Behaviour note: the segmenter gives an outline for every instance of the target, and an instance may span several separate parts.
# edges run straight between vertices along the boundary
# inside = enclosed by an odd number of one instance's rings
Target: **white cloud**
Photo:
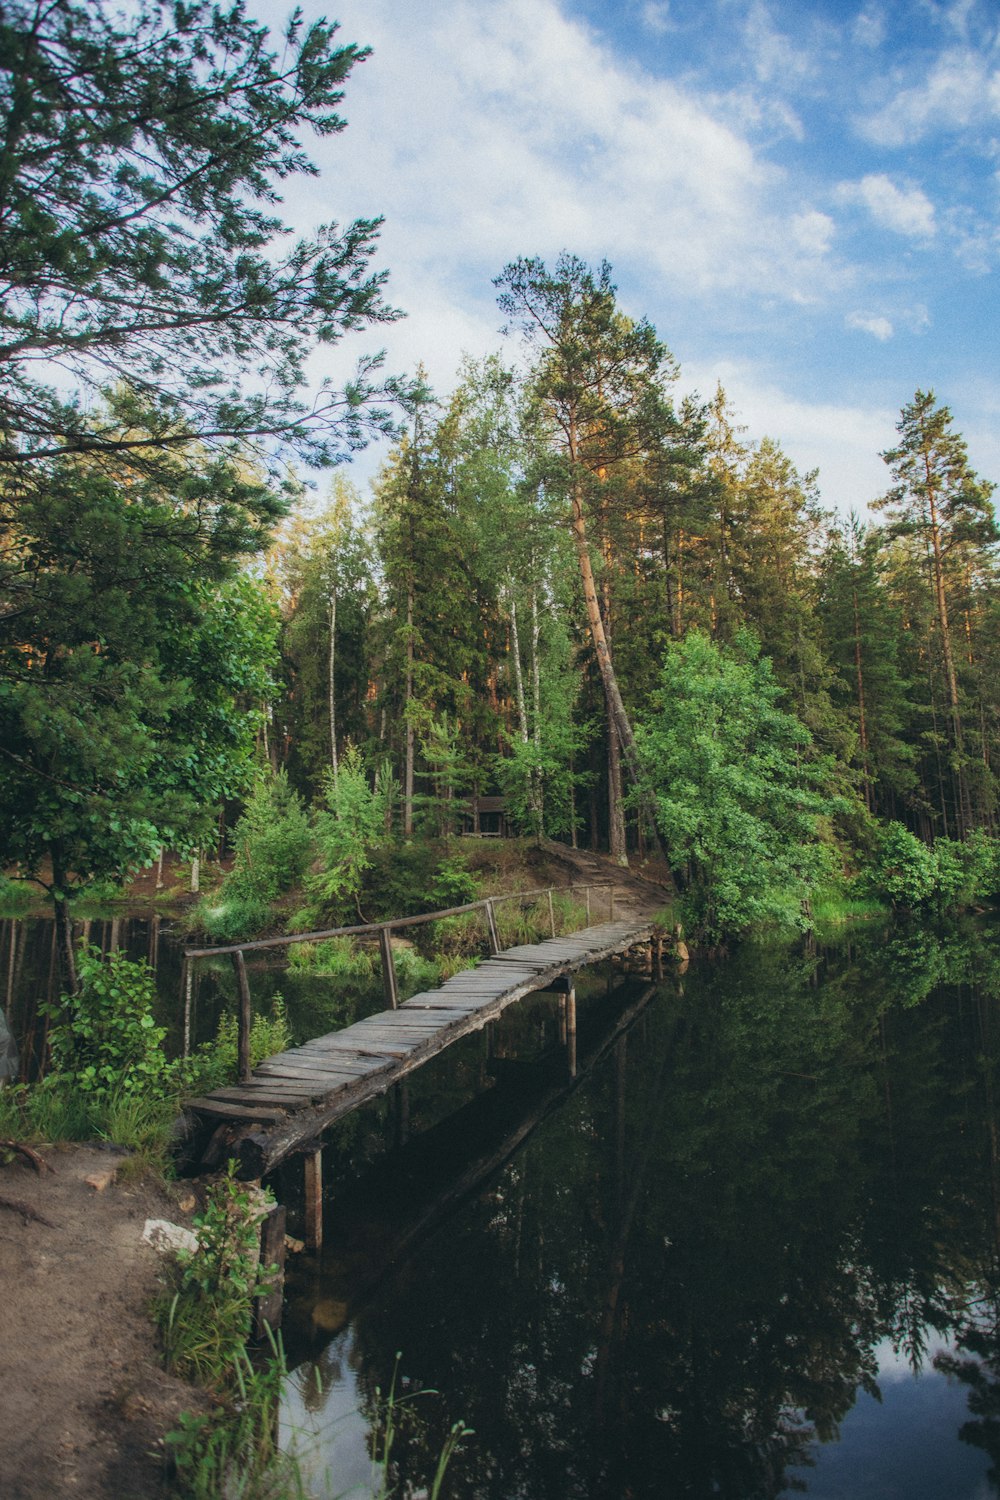
[[[899,89],[887,104],[858,124],[864,136],[882,146],[899,147],[915,144],[931,133],[987,126],[1000,115],[1000,70],[991,69],[984,58],[975,51],[965,47],[948,49],[937,58],[925,77],[912,86]]]
[[[655,35],[664,35],[670,28],[669,5],[666,0],[647,0],[641,11],[641,20],[644,27]]]
[[[828,252],[835,229],[834,221],[827,215],[814,209],[797,215],[792,219],[792,230],[798,245],[809,254],[823,256]]]
[[[385,212],[385,261],[393,266],[397,247],[436,278],[484,279],[520,253],[551,257],[567,246],[588,259],[628,260],[677,296],[760,293],[786,299],[813,297],[833,272],[819,243],[799,240],[789,228],[797,207],[783,173],[756,152],[743,132],[714,115],[699,95],[618,57],[554,0],[413,0],[404,8],[389,0],[344,0],[338,7],[345,37],[372,42],[375,56],[350,80],[349,131],[320,147],[329,154],[329,180],[339,201],[354,204],[353,212]],[[325,210],[310,187],[316,219]]]
[[[838,186],[837,196],[842,202],[859,204],[866,208],[874,222],[881,227],[909,237],[929,239],[934,235],[936,227],[933,205],[924,192],[914,184],[896,185],[888,175],[879,173],[866,175],[856,183],[843,182]]]
[[[848,327],[870,334],[880,342],[884,342],[892,338],[894,331],[892,323],[885,316],[864,314],[859,312],[855,312],[848,315],[846,322]]]
[[[856,45],[871,50],[875,50],[880,47],[884,39],[886,27],[884,12],[878,8],[866,8],[855,17],[851,30],[852,39]]]
[[[760,82],[788,84],[812,75],[815,63],[809,54],[796,48],[788,38],[776,29],[767,5],[757,0],[751,7],[744,28],[744,37],[749,57]]]

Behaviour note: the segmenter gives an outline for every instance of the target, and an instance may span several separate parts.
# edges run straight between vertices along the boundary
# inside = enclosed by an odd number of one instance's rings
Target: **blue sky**
[[[551,260],[564,248],[593,263],[610,260],[626,311],[650,318],[682,367],[678,390],[711,394],[720,379],[752,437],[776,437],[801,469],[819,468],[822,499],[830,507],[861,509],[886,487],[887,471],[877,454],[893,443],[899,410],[919,386],[950,405],[977,471],[1000,482],[1000,382],[998,378],[996,281],[1000,251],[1000,10],[979,0],[792,4],[776,0],[344,0],[334,8],[306,1],[305,14],[340,20],[342,38],[374,49],[346,86],[344,134],[312,143],[320,180],[291,186],[285,209],[301,229],[329,219],[384,214],[381,263],[391,270],[390,297],[409,314],[404,322],[359,341],[366,348],[385,343],[391,370],[411,369],[422,359],[438,392],[447,394],[463,350],[478,356],[502,345],[492,279],[519,254]],[[287,11],[273,0],[250,0],[252,13],[276,27]],[[344,377],[346,352],[319,360],[316,371]]]

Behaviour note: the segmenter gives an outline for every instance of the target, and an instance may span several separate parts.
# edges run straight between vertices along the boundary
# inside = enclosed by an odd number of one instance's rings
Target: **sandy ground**
[[[115,1181],[98,1191],[86,1178],[104,1178],[122,1164],[120,1157],[91,1146],[44,1147],[41,1154],[54,1170],[39,1175],[21,1159],[0,1168],[0,1493],[4,1500],[106,1500],[136,1500],[165,1495],[163,1438],[182,1410],[196,1408],[199,1397],[189,1386],[163,1373],[149,1309],[157,1284],[160,1257],[140,1240],[146,1218],[165,1218],[184,1223],[187,1217],[165,1190],[145,1182]]]

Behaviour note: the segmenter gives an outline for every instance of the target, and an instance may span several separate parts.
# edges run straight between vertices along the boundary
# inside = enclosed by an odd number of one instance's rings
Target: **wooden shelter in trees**
[[[497,795],[481,795],[476,793],[465,806],[462,813],[461,836],[503,838],[511,836],[512,831],[507,815],[505,798]]]

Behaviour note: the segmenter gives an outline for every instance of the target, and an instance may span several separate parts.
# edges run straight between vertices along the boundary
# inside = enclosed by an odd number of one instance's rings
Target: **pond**
[[[558,995],[538,994],[330,1132],[326,1152],[326,1239],[322,1256],[291,1256],[284,1333],[291,1371],[282,1418],[285,1443],[300,1451],[317,1497],[370,1492],[371,1452],[384,1438],[386,1395],[394,1383],[392,1473],[400,1494],[426,1494],[453,1422],[474,1429],[452,1459],[443,1493],[478,1500],[717,1496],[739,1500],[807,1494],[819,1500],[974,1500],[996,1493],[1000,1451],[1000,1133],[996,1098],[1000,1040],[1000,924],[984,918],[938,934],[922,930],[862,931],[830,947],[748,948],[657,984],[604,969],[580,977],[575,1074],[569,1065]],[[298,1038],[380,1005],[330,981],[257,967],[251,981],[259,1004],[280,988]],[[39,922],[0,933],[0,964],[22,1043],[51,961],[51,928]],[[95,921],[91,939],[153,956],[175,1045],[181,1033],[181,961],[164,922],[123,921],[115,932]],[[209,1037],[234,988],[223,965],[200,979],[192,1019],[192,1041]],[[290,1166],[279,1186],[294,1212],[299,1170]]]
[[[475,1429],[450,1462],[445,1494],[494,1500],[687,1496],[948,1499],[992,1495],[1000,1449],[1000,1166],[995,1072],[1000,1051],[1000,929],[981,923],[945,935],[876,932],[821,951],[749,950],[654,987],[633,978],[609,996],[603,974],[580,986],[577,1078],[570,1078],[559,1038],[559,997],[541,995],[416,1079],[403,1109],[388,1102],[332,1132],[325,1165],[333,1187],[322,1257],[293,1262],[284,1331],[293,1371],[283,1416],[286,1443],[299,1449],[319,1496],[364,1491],[394,1379],[392,1471],[403,1494],[426,1494],[452,1422]]]

